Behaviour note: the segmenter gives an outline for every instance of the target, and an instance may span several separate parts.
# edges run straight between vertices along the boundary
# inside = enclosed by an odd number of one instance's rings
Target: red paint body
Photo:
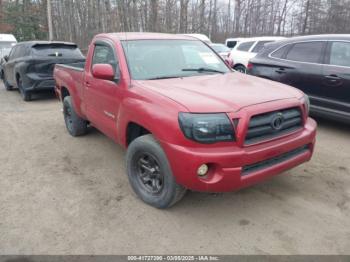
[[[121,145],[127,148],[127,126],[131,123],[135,123],[150,131],[160,143],[166,154],[177,182],[189,189],[199,191],[222,192],[230,191],[251,185],[310,160],[314,147],[316,131],[316,122],[307,116],[302,101],[303,93],[293,88],[274,82],[234,72],[223,75],[217,74],[162,80],[137,81],[131,79],[121,43],[124,40],[151,39],[190,39],[184,36],[178,36],[159,34],[124,34],[102,34],[95,37],[88,51],[85,69],[81,71],[60,66],[56,66],[54,73],[57,94],[62,99],[62,88],[67,89],[72,97],[75,109],[80,116],[90,121],[95,127]],[[236,129],[236,142],[223,142],[212,144],[201,144],[190,140],[185,137],[179,126],[178,117],[179,112],[206,113],[224,112],[232,119],[240,119],[239,123]],[[255,115],[291,107],[300,107],[303,114],[304,127],[296,132],[248,146],[244,145],[244,141],[250,118]],[[120,79],[118,83],[94,78],[91,71],[91,64],[94,42],[101,39],[105,39],[113,43],[119,60],[120,74]],[[246,176],[241,175],[242,167],[281,155],[304,145],[309,145],[309,150],[297,156],[259,171],[254,172]],[[197,174],[198,167],[206,162],[210,164],[209,174],[204,178],[199,178]]]

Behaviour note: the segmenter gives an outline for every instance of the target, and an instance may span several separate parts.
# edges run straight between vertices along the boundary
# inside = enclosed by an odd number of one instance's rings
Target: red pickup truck
[[[158,208],[168,208],[183,197],[187,189],[208,192],[227,192],[249,186],[310,160],[314,149],[316,130],[316,122],[309,117],[309,100],[300,90],[274,82],[242,74],[231,70],[219,56],[205,43],[187,36],[149,33],[113,33],[96,35],[89,47],[86,63],[66,65],[56,65],[54,72],[56,83],[56,92],[63,104],[64,119],[69,133],[73,136],[85,135],[90,124],[127,149],[126,163],[128,178],[133,189],[143,201]]]

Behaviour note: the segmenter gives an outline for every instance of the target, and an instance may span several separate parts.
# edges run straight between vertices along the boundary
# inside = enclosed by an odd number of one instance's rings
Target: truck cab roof
[[[95,37],[104,37],[109,38],[115,40],[123,41],[128,40],[163,40],[161,39],[168,40],[192,40],[194,41],[199,40],[189,36],[179,34],[177,35],[173,34],[157,33],[153,33],[133,32],[121,32],[119,33],[107,33],[99,34]]]

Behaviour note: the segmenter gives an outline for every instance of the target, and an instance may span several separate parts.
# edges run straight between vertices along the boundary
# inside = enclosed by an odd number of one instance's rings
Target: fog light
[[[209,168],[208,167],[206,164],[204,164],[200,166],[197,171],[198,176],[205,176],[207,173]]]

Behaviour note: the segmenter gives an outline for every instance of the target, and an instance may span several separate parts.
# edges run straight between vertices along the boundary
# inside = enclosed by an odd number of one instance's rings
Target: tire
[[[6,90],[9,91],[13,90],[13,87],[8,83],[5,75],[3,71],[2,74],[2,79]]]
[[[17,79],[17,85],[20,93],[23,100],[24,101],[29,102],[27,101],[31,101],[32,97],[32,93],[29,91],[24,89],[26,88],[23,87],[23,83],[21,78],[20,75]]]
[[[247,70],[245,66],[241,65],[237,65],[239,66],[235,66],[234,69],[234,70],[239,72],[242,73],[246,74],[246,70]]]
[[[70,96],[66,96],[64,99],[63,104],[63,113],[66,126],[67,129],[70,135],[74,137],[82,136],[86,134],[87,134],[88,128],[88,122],[77,115],[74,109],[72,101]]]
[[[177,183],[174,178],[168,161],[166,155],[160,145],[152,135],[148,134],[137,138],[129,145],[126,156],[126,163],[128,178],[132,188],[141,200],[154,207],[161,209],[165,209],[170,207],[180,200],[186,194],[186,189]]]

